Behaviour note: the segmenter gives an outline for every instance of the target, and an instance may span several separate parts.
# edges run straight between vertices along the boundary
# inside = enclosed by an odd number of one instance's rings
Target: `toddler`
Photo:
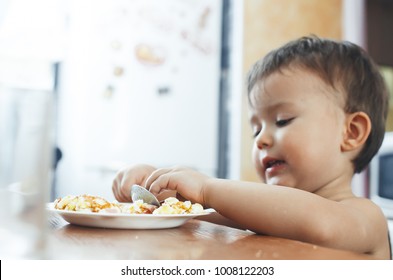
[[[387,222],[381,210],[368,199],[354,196],[351,185],[353,175],[363,170],[377,152],[383,140],[388,107],[388,94],[378,69],[366,52],[354,44],[347,42],[340,42],[311,36],[292,41],[268,54],[251,68],[247,80],[250,120],[254,138],[253,161],[262,183],[213,178],[186,167],[155,168],[148,165],[139,165],[119,170],[112,187],[115,197],[120,201],[129,201],[131,184],[141,184],[158,196],[173,190],[186,199],[215,209],[220,215],[242,227],[257,233],[298,240],[324,246],[368,254],[380,259],[390,259],[390,253]]]

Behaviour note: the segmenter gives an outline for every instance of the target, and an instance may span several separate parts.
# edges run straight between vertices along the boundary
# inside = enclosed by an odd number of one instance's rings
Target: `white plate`
[[[71,224],[92,227],[123,229],[159,229],[179,227],[191,219],[200,216],[207,215],[215,211],[212,209],[206,209],[203,213],[193,214],[137,214],[115,213],[90,213],[61,210],[55,209],[53,203],[47,203],[47,210],[53,213],[60,215],[63,219]]]

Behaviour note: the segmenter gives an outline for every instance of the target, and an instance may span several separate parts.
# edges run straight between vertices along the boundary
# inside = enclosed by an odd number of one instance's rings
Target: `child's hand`
[[[208,181],[209,177],[203,174],[191,169],[182,167],[174,167],[172,168],[162,168],[155,171],[147,178],[146,183],[146,188],[150,190],[156,196],[163,192],[168,190],[177,191],[182,197],[195,203],[196,202],[204,205],[204,189]]]
[[[137,166],[128,167],[121,169],[116,175],[112,185],[112,190],[115,197],[119,202],[126,202],[131,201],[131,185],[136,184],[143,186],[145,185],[146,179],[157,169],[148,165],[135,165]]]

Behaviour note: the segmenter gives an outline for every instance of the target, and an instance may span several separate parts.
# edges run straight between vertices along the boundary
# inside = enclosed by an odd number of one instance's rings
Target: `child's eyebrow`
[[[278,102],[269,106],[268,105],[268,110],[272,111],[276,111],[277,109],[286,108],[292,108],[297,106],[292,102],[285,101],[281,101],[279,102]]]
[[[266,113],[273,112],[274,112],[280,109],[290,109],[295,108],[298,106],[292,102],[286,101],[279,101],[272,104],[267,105],[263,106],[253,107],[253,111],[258,112],[256,113],[264,112],[268,112]]]
[[[253,107],[252,113],[250,114],[249,118],[249,122],[252,124],[258,123],[259,119],[262,115],[266,115],[273,114],[280,110],[292,110],[298,107],[292,102],[285,101],[281,101],[270,105],[257,107]]]

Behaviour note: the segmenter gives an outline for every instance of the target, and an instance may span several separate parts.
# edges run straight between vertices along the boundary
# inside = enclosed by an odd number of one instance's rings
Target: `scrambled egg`
[[[200,213],[204,210],[202,205],[197,203],[193,204],[189,201],[185,201],[183,202],[173,197],[170,197],[166,199],[165,200],[159,208],[153,211],[153,214],[193,214]]]
[[[55,199],[54,205],[55,209],[72,211],[85,212],[99,212],[105,209],[113,209],[115,213],[120,208],[117,204],[109,202],[103,198],[97,196],[93,196],[84,194],[79,196],[69,195],[62,198]]]
[[[131,204],[119,204],[121,209],[122,214],[123,213],[134,214],[152,214],[153,212],[157,207],[157,206],[145,203],[141,200],[138,200]]]
[[[87,195],[86,194],[77,196],[71,195],[56,199],[54,202],[55,209],[62,210],[82,212],[98,212],[115,213],[138,214],[194,214],[201,213],[205,210],[202,205],[198,203],[192,203],[189,201],[180,201],[176,198],[172,197],[166,199],[158,209],[157,206],[145,203],[141,199],[130,204],[112,203],[109,202],[105,199],[97,196]]]

